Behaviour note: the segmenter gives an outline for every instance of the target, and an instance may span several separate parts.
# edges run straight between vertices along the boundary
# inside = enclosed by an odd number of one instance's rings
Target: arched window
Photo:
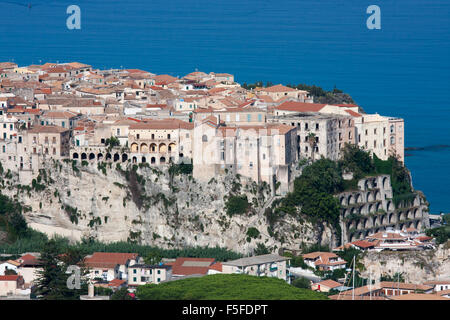
[[[205,142],[209,141],[208,140],[208,139],[207,135],[203,135],[202,137],[202,141]]]

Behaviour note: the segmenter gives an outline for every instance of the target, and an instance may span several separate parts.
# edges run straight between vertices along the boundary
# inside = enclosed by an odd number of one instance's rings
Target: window
[[[208,140],[208,139],[207,135],[203,135],[202,137],[202,141],[205,142],[209,141]]]
[[[137,273],[137,269],[133,269],[133,273],[136,274]]]
[[[262,122],[262,114],[258,114],[258,122]]]
[[[167,139],[171,139],[171,135],[169,134],[167,134]]]
[[[138,278],[134,277],[133,278],[133,282],[134,282],[138,281],[136,279]]]
[[[65,125],[65,122],[63,120],[62,122],[62,126],[64,129]]]
[[[13,126],[14,125],[10,124],[10,130],[13,130]]]
[[[394,133],[395,132],[395,128],[394,125],[391,125],[390,128],[390,133]]]
[[[161,270],[157,270],[157,274],[161,274]]]
[[[186,138],[189,138],[189,133],[186,133]]]
[[[319,124],[317,122],[315,128],[317,130],[319,130]]]
[[[151,139],[155,139],[155,135],[153,133],[151,136]]]
[[[253,162],[250,162],[249,165],[250,168],[253,168]]]
[[[366,137],[368,134],[368,130],[366,128],[365,133]]]
[[[159,278],[157,278],[157,282],[159,283],[161,279]]]
[[[56,144],[56,137],[53,137],[52,139],[52,143],[55,144]]]
[[[136,137],[138,139],[140,139],[140,134],[137,134]]]
[[[239,114],[236,114],[236,122],[239,122],[240,120]]]
[[[308,123],[305,123],[305,130],[308,130]]]
[[[377,134],[377,130],[378,129],[374,128],[374,134]]]
[[[390,144],[393,145],[395,144],[395,137],[393,136],[391,136],[390,140]]]
[[[118,129],[116,131],[118,136],[120,136],[120,128],[116,128]]]
[[[247,114],[247,122],[250,122],[251,120],[251,115],[249,114]]]

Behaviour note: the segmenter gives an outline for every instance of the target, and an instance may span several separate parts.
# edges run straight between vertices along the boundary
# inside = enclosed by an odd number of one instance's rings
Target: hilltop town
[[[161,257],[156,261],[136,252],[92,252],[81,260],[95,286],[118,291],[124,288],[143,297],[148,293],[138,287],[151,283],[172,285],[174,280],[218,274],[246,274],[279,278],[291,285],[296,277],[308,279],[309,289],[327,293],[333,299],[402,299],[402,294],[414,299],[449,299],[450,281],[441,277],[448,272],[448,249],[424,231],[430,227],[427,201],[422,193],[413,188],[409,174],[404,167],[404,119],[367,113],[355,103],[315,103],[317,97],[307,91],[281,84],[266,86],[245,86],[236,82],[233,74],[196,71],[180,77],[134,69],[116,69],[102,70],[77,62],[22,66],[4,61],[0,66],[0,153],[2,194],[24,203],[24,213],[30,225],[50,236],[56,233],[79,241],[86,236],[106,241],[119,241],[175,247],[211,244],[246,253],[260,251],[251,257],[221,260],[215,258]],[[296,213],[307,214],[306,200],[293,197],[302,185],[296,181],[308,166],[325,173],[323,179],[335,173],[324,169],[349,156],[353,151],[369,155],[374,162],[372,168],[346,167],[333,181],[338,180],[331,196],[336,217],[307,223]],[[12,258],[0,264],[1,295],[29,295],[42,265],[39,254],[31,253]],[[411,275],[400,284],[398,273],[384,270],[377,255],[384,252],[400,252],[408,254],[435,253],[432,279],[416,279]],[[345,270],[356,266],[344,256],[349,250],[357,250],[375,270],[376,283],[361,282],[357,291],[351,286]],[[330,250],[299,250],[300,244],[328,245]],[[90,290],[82,299],[110,299],[105,296],[97,296]],[[292,204],[303,209],[288,211]],[[370,271],[360,277],[374,277]]]

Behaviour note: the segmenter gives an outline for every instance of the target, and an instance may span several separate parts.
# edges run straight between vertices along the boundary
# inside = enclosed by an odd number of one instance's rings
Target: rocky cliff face
[[[432,250],[409,252],[369,252],[365,254],[361,262],[365,265],[365,271],[361,273],[363,277],[369,277],[369,272],[372,279],[378,279],[383,275],[392,276],[397,273],[402,273],[406,282],[419,284],[428,281],[448,279],[450,272],[450,246],[448,245],[440,245],[436,250]]]
[[[206,183],[199,183],[189,174],[170,174],[167,168],[139,167],[124,163],[98,164],[74,164],[70,162],[58,162],[52,160],[44,164],[45,169],[40,171],[38,179],[30,186],[20,186],[17,174],[10,173],[3,176],[3,193],[18,200],[31,209],[23,214],[30,226],[49,235],[56,234],[76,240],[87,237],[91,237],[105,242],[120,241],[132,241],[167,248],[181,248],[187,246],[218,246],[244,253],[251,253],[260,242],[273,251],[280,248],[298,249],[301,243],[307,244],[320,242],[328,245],[332,240],[332,232],[326,225],[319,231],[307,222],[299,222],[288,217],[273,230],[284,236],[282,240],[276,239],[268,234],[268,223],[263,211],[273,200],[268,186],[260,185],[229,175],[217,177]],[[226,197],[233,191],[246,196],[252,205],[250,213],[228,216],[225,209]],[[260,235],[248,237],[247,232],[249,228],[256,228]]]

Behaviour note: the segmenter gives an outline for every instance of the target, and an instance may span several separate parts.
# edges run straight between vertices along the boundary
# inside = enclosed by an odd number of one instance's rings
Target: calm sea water
[[[154,72],[181,76],[195,70],[233,73],[238,82],[271,81],[275,83],[309,83],[332,89],[334,85],[348,93],[368,112],[405,118],[406,147],[426,147],[438,145],[450,145],[450,107],[448,102],[450,61],[450,2],[446,0],[346,1],[327,0],[263,1],[160,0],[96,1],[63,1],[23,0],[32,4],[32,9],[0,0],[0,61],[14,61],[22,65],[34,63],[80,61],[101,68],[120,67],[139,68]],[[425,150],[410,152],[412,156],[406,158],[406,164],[412,171],[414,187],[424,192],[431,204],[431,212],[450,212],[450,148],[426,148]],[[81,7],[81,30],[67,30],[66,25],[66,7],[75,3]],[[371,3],[381,7],[381,30],[367,30],[366,25],[366,9]]]

